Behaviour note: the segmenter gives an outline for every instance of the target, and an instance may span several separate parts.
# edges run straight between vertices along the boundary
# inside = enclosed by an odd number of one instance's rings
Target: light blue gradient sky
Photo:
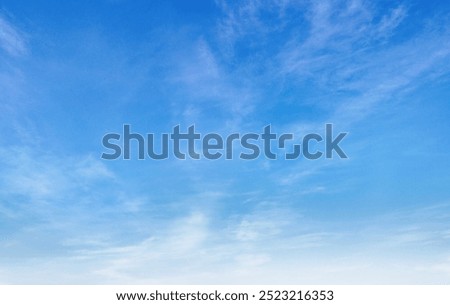
[[[3,1],[0,6],[0,283],[222,283],[226,284],[375,283],[449,283],[450,275],[450,101],[450,4],[443,1],[293,1],[285,0],[240,2],[204,1],[95,1]],[[131,123],[134,132],[168,132],[179,123],[184,130],[192,123],[202,133],[260,132],[269,123],[278,132],[294,132],[298,137],[312,131],[321,131],[326,122],[332,122],[336,130],[350,132],[342,145],[350,159],[271,161],[262,158],[252,161],[232,160],[101,161],[101,138],[108,132],[121,132],[123,123]]]

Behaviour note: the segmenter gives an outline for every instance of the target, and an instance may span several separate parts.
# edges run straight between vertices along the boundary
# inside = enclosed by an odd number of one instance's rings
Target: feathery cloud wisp
[[[0,15],[0,47],[10,55],[15,57],[24,55],[27,53],[27,49],[26,40],[24,34],[3,16]]]

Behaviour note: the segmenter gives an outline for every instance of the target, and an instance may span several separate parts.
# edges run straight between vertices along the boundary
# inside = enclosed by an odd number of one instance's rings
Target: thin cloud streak
[[[28,49],[26,41],[25,35],[9,21],[4,16],[0,15],[0,47],[6,52],[10,55],[14,57],[19,57],[28,54]]]

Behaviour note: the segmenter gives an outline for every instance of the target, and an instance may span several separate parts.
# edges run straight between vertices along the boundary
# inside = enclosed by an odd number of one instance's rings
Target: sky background
[[[429,284],[450,283],[450,2],[444,1],[183,1],[43,1],[3,0],[0,9],[0,283],[35,284]],[[349,159],[311,160],[216,160],[101,160],[103,135],[110,132],[122,133],[123,123],[131,124],[134,133],[169,133],[179,123],[183,131],[192,123],[200,133],[260,132],[269,123],[275,132],[293,132],[298,139],[307,132],[322,132],[327,121],[333,123],[336,132],[350,132],[341,144]]]

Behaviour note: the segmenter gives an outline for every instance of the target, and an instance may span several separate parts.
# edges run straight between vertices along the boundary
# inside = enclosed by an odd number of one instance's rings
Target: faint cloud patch
[[[16,57],[26,55],[28,51],[26,42],[25,35],[9,21],[7,20],[5,16],[0,15],[0,47],[6,52],[10,55]]]

